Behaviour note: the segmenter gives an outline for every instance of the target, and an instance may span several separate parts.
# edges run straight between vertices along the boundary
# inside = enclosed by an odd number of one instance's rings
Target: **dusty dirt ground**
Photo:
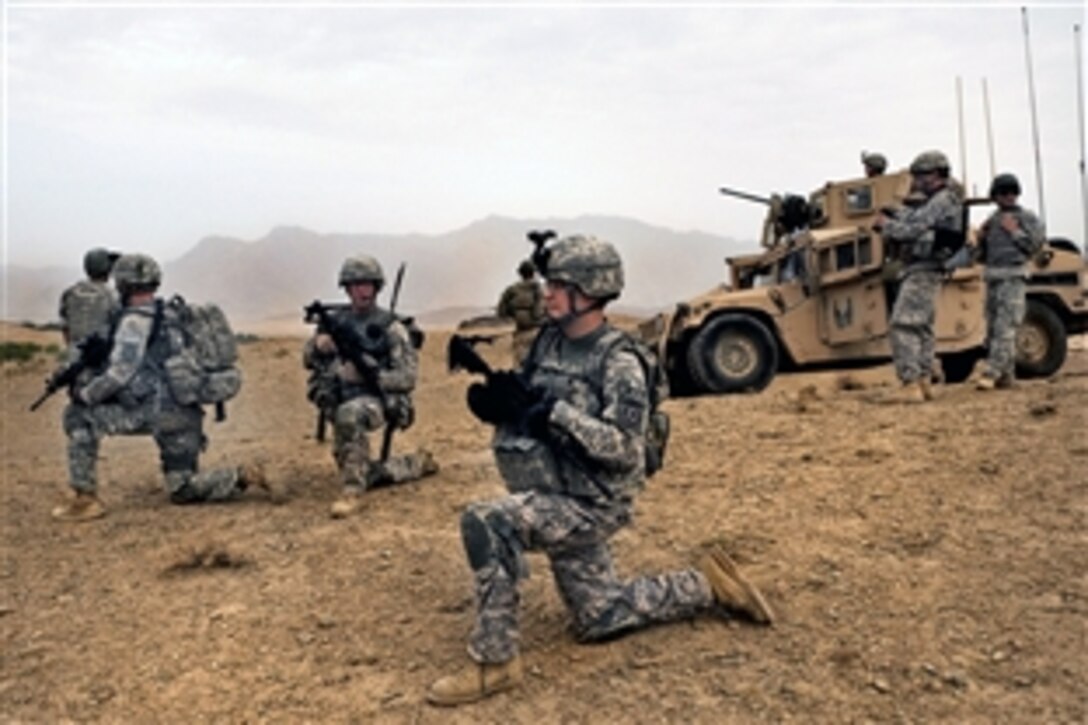
[[[654,628],[604,645],[577,646],[565,632],[566,617],[543,560],[532,556],[533,576],[524,587],[522,624],[527,683],[521,690],[452,711],[432,709],[422,699],[429,682],[462,663],[473,610],[469,575],[458,537],[458,514],[466,502],[501,494],[487,447],[488,430],[468,415],[462,397],[470,378],[443,370],[444,334],[432,333],[425,348],[416,426],[396,441],[395,447],[429,446],[443,466],[434,479],[369,493],[365,512],[344,522],[326,516],[338,489],[329,452],[313,440],[314,413],[304,399],[298,339],[265,339],[242,347],[246,383],[225,424],[210,424],[205,466],[259,460],[290,492],[282,506],[254,494],[230,504],[181,508],[169,505],[159,482],[154,444],[148,439],[111,439],[104,445],[99,477],[108,517],[81,525],[56,525],[48,513],[66,491],[61,393],[34,415],[26,412],[50,364],[8,365],[3,370],[2,561],[0,565],[0,717],[6,721],[339,722],[743,722],[1085,722],[1088,689],[1086,511],[1088,507],[1088,353],[1077,349],[1056,378],[986,395],[962,386],[941,389],[938,401],[922,406],[882,403],[893,377],[890,369],[783,376],[760,395],[669,401],[675,429],[667,465],[639,500],[637,523],[614,539],[620,569],[632,573],[686,564],[701,542],[720,537],[780,612],[777,626],[769,630],[708,618]],[[52,341],[51,335],[7,327],[5,336]]]

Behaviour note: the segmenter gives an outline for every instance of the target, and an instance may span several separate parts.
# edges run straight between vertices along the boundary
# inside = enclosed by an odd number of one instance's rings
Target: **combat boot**
[[[728,609],[740,612],[756,623],[766,625],[773,624],[773,612],[762,595],[755,586],[741,575],[736,564],[719,545],[715,545],[699,560],[698,567],[710,584],[716,603]]]
[[[95,493],[79,491],[68,502],[53,509],[51,513],[53,518],[59,521],[76,522],[87,521],[103,517],[106,511]]]
[[[930,379],[923,377],[917,381],[920,396],[922,401],[931,401],[934,399],[934,395]]]
[[[522,663],[519,655],[515,655],[513,659],[503,663],[494,664],[471,662],[455,674],[443,677],[433,683],[427,694],[427,700],[432,704],[442,706],[450,706],[475,702],[500,692],[511,689],[522,683],[524,677]]]
[[[345,518],[361,510],[363,506],[363,490],[355,487],[345,488],[340,498],[331,505],[330,512],[330,516],[335,519]]]
[[[1010,389],[1014,387],[1014,378],[1012,375],[1004,374],[995,379],[995,387],[999,389]]]
[[[987,375],[984,375],[977,380],[975,386],[977,390],[984,391],[989,391],[994,390],[997,386],[997,382],[994,378]]]

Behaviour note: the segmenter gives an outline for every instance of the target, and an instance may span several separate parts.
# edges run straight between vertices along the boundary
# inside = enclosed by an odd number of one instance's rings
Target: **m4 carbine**
[[[50,397],[62,388],[73,386],[81,373],[85,370],[94,370],[99,368],[107,361],[112,346],[110,340],[98,333],[94,333],[86,338],[77,345],[79,355],[74,361],[56,371],[47,379],[45,390],[29,407],[29,411],[35,411]]]

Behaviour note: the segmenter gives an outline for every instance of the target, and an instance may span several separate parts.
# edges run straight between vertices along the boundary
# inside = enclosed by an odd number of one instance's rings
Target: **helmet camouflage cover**
[[[887,160],[885,156],[879,153],[872,153],[862,152],[861,157],[862,162],[865,167],[872,169],[878,173],[883,173],[887,167]]]
[[[950,165],[947,156],[942,152],[935,150],[931,150],[922,152],[915,158],[910,167],[911,174],[923,174],[937,172],[943,172],[947,173],[950,169]]]
[[[83,266],[86,273],[89,277],[97,279],[107,277],[119,255],[104,248],[93,248],[86,253],[83,260]]]
[[[341,268],[339,276],[339,286],[345,286],[351,283],[372,282],[379,290],[383,285],[385,280],[382,268],[376,258],[368,255],[356,255],[345,260]]]
[[[607,300],[619,297],[624,285],[624,276],[621,258],[612,244],[592,237],[576,235],[561,239],[550,247],[545,276],[548,281],[569,283],[588,297]]]
[[[162,277],[161,269],[157,262],[149,256],[144,254],[126,254],[121,256],[113,266],[113,273],[116,286],[120,289],[139,287],[156,288],[160,285]]]

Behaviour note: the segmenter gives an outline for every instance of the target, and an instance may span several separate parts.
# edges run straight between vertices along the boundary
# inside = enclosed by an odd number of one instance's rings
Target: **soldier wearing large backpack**
[[[342,495],[330,508],[332,518],[348,517],[362,507],[362,494],[371,486],[415,480],[436,473],[438,467],[430,453],[424,450],[380,460],[371,456],[368,435],[376,431],[408,428],[414,418],[411,396],[418,378],[418,353],[407,327],[396,315],[377,305],[377,297],[385,282],[384,272],[376,259],[366,254],[347,258],[341,268],[338,281],[350,300],[350,309],[334,312],[335,324],[365,347],[359,362],[367,368],[362,370],[339,349],[330,331],[320,331],[307,341],[303,355],[304,365],[316,373],[311,380],[310,397],[334,423],[333,454],[339,470],[343,487]]]
[[[531,260],[523,260],[518,267],[519,281],[507,287],[502,294],[496,309],[497,316],[514,321],[515,327],[512,349],[514,367],[518,367],[523,362],[540,327],[545,321],[543,306],[543,294],[540,283],[535,279],[536,269]]]
[[[60,318],[63,336],[71,357],[76,354],[77,344],[96,332],[104,334],[108,331],[111,318],[121,307],[117,292],[109,286],[109,278],[112,267],[120,255],[102,248],[94,248],[85,253],[83,265],[87,278],[67,288],[61,295],[58,312]]]
[[[57,520],[80,521],[101,517],[106,512],[97,496],[96,465],[100,441],[106,435],[151,435],[158,446],[165,484],[172,503],[182,504],[235,498],[249,487],[269,488],[259,468],[246,466],[198,472],[198,458],[207,441],[202,431],[203,411],[199,401],[179,402],[176,383],[167,371],[193,356],[175,307],[154,296],[161,282],[161,268],[152,258],[138,253],[121,256],[112,271],[123,306],[112,326],[111,345],[107,364],[85,383],[72,388],[71,401],[64,412],[64,429],[68,437],[69,483],[75,494],[71,500],[52,511]]]
[[[580,641],[602,640],[654,623],[686,618],[720,604],[741,611],[757,622],[769,622],[772,614],[755,588],[741,577],[732,561],[717,547],[697,567],[621,581],[614,570],[608,539],[631,521],[634,498],[644,485],[647,468],[646,444],[652,404],[645,352],[633,338],[607,324],[605,306],[620,295],[624,282],[621,259],[612,244],[589,237],[572,235],[542,250],[548,259],[538,266],[546,280],[545,305],[549,321],[540,333],[521,372],[496,372],[470,387],[468,401],[474,416],[496,427],[492,445],[498,468],[510,493],[500,498],[471,504],[461,516],[461,534],[475,585],[477,616],[467,650],[471,661],[456,673],[434,682],[427,696],[433,704],[451,705],[475,701],[519,684],[523,678],[518,646],[518,585],[528,574],[524,553],[540,550],[548,557],[561,597],[573,616],[573,631]]]

